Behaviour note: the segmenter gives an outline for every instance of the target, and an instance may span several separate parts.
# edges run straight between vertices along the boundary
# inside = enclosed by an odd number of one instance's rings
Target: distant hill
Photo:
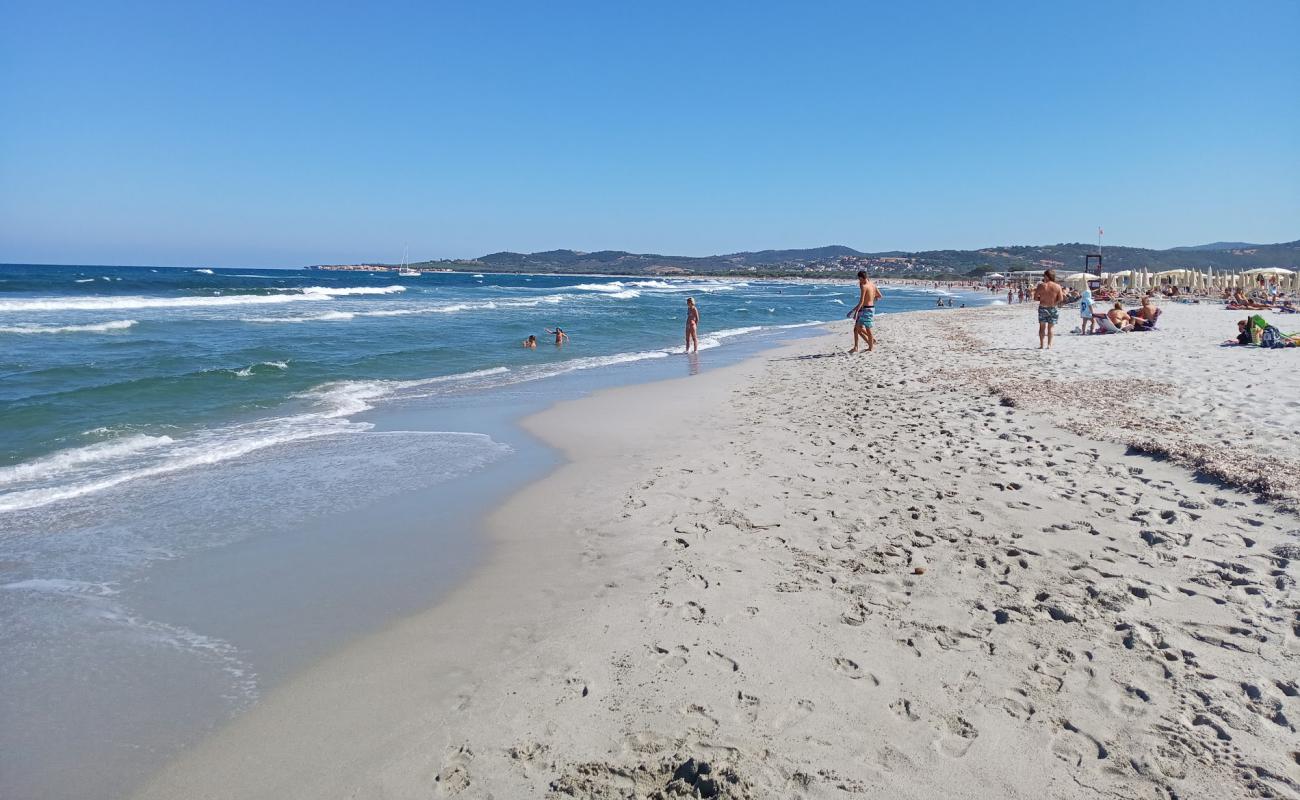
[[[508,272],[598,273],[633,275],[709,274],[714,275],[756,275],[847,274],[863,268],[876,275],[957,275],[1055,268],[1071,272],[1083,268],[1085,254],[1097,251],[1095,244],[1061,243],[1050,245],[1008,245],[969,250],[894,251],[866,253],[841,245],[804,249],[760,250],[701,257],[643,254],[612,250],[589,252],[564,249],[532,253],[496,252],[479,258],[415,263],[413,268]],[[1231,271],[1269,266],[1300,268],[1300,241],[1275,244],[1257,244],[1225,242],[1163,250],[1107,246],[1103,251],[1107,270],[1193,268]]]
[[[1214,243],[1192,246],[1177,247],[1172,249],[1179,251],[1226,250],[1248,249],[1260,247],[1264,245],[1239,242],[1214,242]]]

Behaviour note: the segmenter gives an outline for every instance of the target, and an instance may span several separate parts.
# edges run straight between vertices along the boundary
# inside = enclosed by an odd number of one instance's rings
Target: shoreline
[[[1244,788],[1211,757],[1214,725],[1232,732],[1245,757],[1266,760],[1277,733],[1222,708],[1187,719],[1182,740],[1144,730],[1147,740],[1112,727],[1117,713],[1134,725],[1181,721],[1179,706],[1206,681],[1184,676],[1164,698],[1152,676],[1100,689],[1103,705],[1066,691],[1072,662],[1031,662],[1057,689],[1004,686],[1005,697],[987,696],[990,674],[948,699],[962,713],[946,716],[932,693],[948,693],[962,661],[998,662],[971,649],[1038,617],[1040,626],[1098,623],[1098,642],[1086,661],[1117,675],[1162,664],[1160,639],[1190,637],[1185,650],[1214,663],[1205,640],[1231,652],[1218,674],[1276,672],[1300,650],[1286,626],[1250,651],[1203,632],[1221,624],[1223,604],[1235,611],[1289,590],[1281,578],[1268,589],[1174,592],[1170,580],[1105,573],[1173,569],[1177,562],[1156,558],[1180,538],[1189,549],[1202,516],[1251,532],[1237,543],[1210,535],[1212,549],[1234,548],[1249,560],[1285,543],[1295,515],[1227,487],[1201,486],[1185,469],[1056,426],[1039,406],[1007,407],[977,364],[943,394],[983,393],[977,417],[933,407],[934,440],[910,419],[890,420],[910,437],[873,453],[893,477],[863,497],[888,512],[876,525],[851,522],[856,508],[813,496],[862,492],[844,479],[863,450],[832,441],[861,423],[810,411],[778,445],[762,414],[748,427],[772,449],[745,447],[736,423],[769,401],[765,379],[799,384],[798,370],[870,369],[871,359],[815,358],[845,337],[804,339],[704,375],[603,390],[530,416],[522,426],[565,455],[565,463],[511,497],[488,521],[492,543],[486,563],[442,603],[363,639],[319,663],[159,773],[138,796],[234,797],[352,795],[597,796],[616,785],[648,791],[689,756],[734,769],[736,796],[833,796],[874,787],[905,798],[984,785],[1021,797],[1049,788],[1059,796],[1090,796],[1079,787],[1108,783],[1112,792],[1174,790],[1181,796],[1225,796]],[[1090,607],[1088,599],[1016,601],[967,577],[970,547],[1009,567],[1007,534],[1021,542],[1020,570],[1045,569],[1044,549],[1067,548],[1055,558],[1086,564],[1137,539],[1132,570],[1112,565],[1080,584],[1072,570],[1042,585],[1087,588],[1118,607]],[[964,474],[924,463],[927,440],[958,461],[970,458],[953,433],[972,418],[969,433],[988,451],[966,467],[1016,478],[1041,442],[1100,483],[1089,490],[1048,470],[1001,484],[997,501],[975,495],[975,512],[1000,519],[1000,528],[948,522],[933,506],[972,498],[924,486],[934,480],[961,481]],[[1077,524],[1034,528],[1035,512],[1050,497],[1115,526],[1132,528],[1098,550]],[[970,335],[973,309],[958,317],[927,312],[888,317],[900,332],[940,322],[947,345],[958,352],[996,349]],[[1165,630],[1115,619],[1142,601],[1195,604],[1195,623],[1173,619]],[[1147,487],[1168,528],[1149,532],[1147,518],[1124,523],[1115,514],[1128,482]],[[879,377],[917,411],[954,376],[922,374],[900,379]],[[1089,740],[1146,764],[1146,773],[1098,774],[1085,757]],[[794,504],[754,496],[752,484],[798,485],[810,469],[823,477]],[[746,458],[785,464],[778,475],[717,482]],[[846,727],[890,733],[868,749],[836,747],[832,738]],[[1070,347],[1160,346],[1160,339],[1060,337]],[[1040,775],[986,746],[997,743],[1050,758]],[[1261,785],[1286,791],[1300,780],[1285,764],[1269,762]],[[1014,635],[998,644],[1012,653],[1043,648]],[[898,630],[913,607],[923,623],[906,639]],[[926,587],[925,571],[957,579],[956,587]],[[935,519],[909,534],[906,508]],[[1111,631],[1118,623],[1141,633],[1137,646]],[[1266,686],[1255,703],[1293,702]],[[955,616],[950,593],[976,604]],[[775,588],[778,606],[749,605]],[[1059,645],[1080,658],[1073,632]],[[779,746],[763,757],[758,732]],[[812,646],[810,661],[784,650]],[[975,747],[984,766],[962,760]],[[897,669],[916,657],[916,675]],[[1001,501],[1008,490],[1027,500]]]
[[[589,400],[648,390],[667,403],[673,391],[665,386],[707,383],[717,392],[736,372],[756,369],[765,355],[796,346],[790,342],[736,363],[699,375],[603,388],[577,399],[564,400],[516,422],[522,430],[562,456],[561,462],[539,479],[516,490],[500,508],[487,514],[481,525],[487,548],[486,558],[435,605],[355,641],[293,677],[258,704],[226,724],[211,737],[180,756],[145,783],[132,797],[316,797],[335,794],[351,781],[342,775],[312,776],[321,766],[315,751],[280,753],[264,764],[269,770],[237,788],[230,785],[224,762],[229,757],[244,761],[246,740],[281,741],[293,730],[310,729],[341,754],[356,747],[355,723],[375,715],[374,696],[359,699],[354,708],[321,703],[322,696],[362,678],[367,689],[416,683],[414,675],[392,674],[411,665],[390,657],[413,647],[421,649],[420,676],[433,671],[453,678],[421,695],[414,704],[426,709],[468,708],[466,688],[481,664],[520,658],[536,639],[540,617],[572,604],[598,587],[597,577],[578,587],[551,580],[585,559],[581,545],[554,533],[545,539],[532,537],[533,509],[552,505],[550,498],[580,491],[588,475],[574,476],[578,463],[594,454],[574,445],[576,438],[548,436],[550,421],[566,417],[569,425],[590,429],[594,421],[601,427],[583,437],[604,446],[620,440],[618,426],[609,426],[610,414],[593,419],[576,409]],[[393,748],[407,750],[379,731],[373,731],[368,748],[371,763],[388,761],[382,754]],[[405,697],[381,713],[383,730],[408,712],[411,698]],[[478,626],[482,618],[492,619],[494,631],[484,637]],[[448,652],[430,652],[429,643],[455,643]],[[521,595],[540,602],[522,608],[515,599]],[[222,786],[220,793],[204,794],[204,787]],[[402,726],[409,732],[419,724],[408,719]],[[264,709],[269,703],[284,704],[285,709]],[[303,759],[296,765],[285,763],[286,757]],[[300,770],[282,778],[281,772]]]

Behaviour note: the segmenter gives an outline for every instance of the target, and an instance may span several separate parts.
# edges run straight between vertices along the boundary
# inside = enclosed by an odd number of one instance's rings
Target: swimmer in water
[[[522,343],[522,347],[529,349],[537,349],[537,337],[534,335],[529,335]]]
[[[568,335],[563,330],[563,329],[557,326],[555,329],[545,329],[548,334],[553,334],[555,338],[554,342],[556,346],[561,346],[568,341]]]

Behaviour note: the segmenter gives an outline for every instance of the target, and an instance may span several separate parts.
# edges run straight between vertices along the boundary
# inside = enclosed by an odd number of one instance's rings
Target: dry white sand
[[[1300,470],[1298,352],[1219,349],[1236,317],[1217,309],[1171,306],[1158,333],[1089,338],[1061,336],[1052,355],[1035,350],[1033,309],[1028,306],[878,317],[882,348],[872,356],[830,356],[848,343],[847,330],[700,377],[606,392],[544,412],[528,424],[572,461],[515,498],[491,520],[497,544],[491,563],[447,602],[330,657],[156,776],[142,798],[841,797],[1207,798],[1300,797],[1300,600],[1295,589],[1300,529],[1289,479],[1252,480],[1252,463]],[[1239,457],[1234,486],[1206,478]]]

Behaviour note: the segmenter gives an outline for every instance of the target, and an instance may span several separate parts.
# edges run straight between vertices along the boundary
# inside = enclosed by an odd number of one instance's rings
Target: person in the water
[[[687,315],[685,335],[685,348],[684,352],[689,353],[693,351],[698,353],[698,327],[700,316],[698,309],[693,298],[686,298],[687,310]]]
[[[563,330],[563,329],[557,326],[555,329],[545,329],[548,334],[553,334],[555,338],[554,342],[556,346],[560,346],[567,342],[569,337]]]

